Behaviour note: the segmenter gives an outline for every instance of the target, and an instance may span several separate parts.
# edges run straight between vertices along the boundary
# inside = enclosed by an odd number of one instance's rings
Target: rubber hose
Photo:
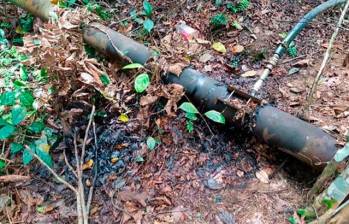
[[[329,0],[319,5],[310,11],[304,16],[302,18],[294,27],[288,34],[281,44],[277,49],[275,52],[281,58],[285,52],[286,49],[290,44],[303,29],[317,16],[321,13],[329,9],[344,3],[347,1],[345,0]]]

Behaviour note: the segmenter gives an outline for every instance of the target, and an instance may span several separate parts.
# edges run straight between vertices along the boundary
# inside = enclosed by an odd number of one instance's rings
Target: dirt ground
[[[127,104],[131,109],[130,120],[127,124],[121,123],[114,118],[96,121],[99,148],[89,145],[87,157],[97,162],[100,168],[90,214],[91,223],[215,223],[219,224],[246,223],[288,223],[287,219],[299,208],[303,207],[307,197],[307,192],[318,175],[312,168],[277,150],[260,143],[246,132],[233,128],[223,128],[212,123],[201,120],[197,122],[193,133],[186,132],[184,114],[178,111],[176,117],[163,116],[154,105],[150,119],[155,123],[148,127],[136,121],[139,110],[136,99]],[[209,22],[212,15],[224,9],[215,7],[212,1],[152,1],[156,12],[156,27],[154,33],[145,39],[149,45],[163,53],[169,61],[186,63],[216,79],[248,91],[258,77],[241,77],[244,73],[251,70],[258,71],[263,68],[264,60],[256,60],[256,55],[263,51],[266,57],[270,56],[281,39],[279,34],[288,31],[297,20],[321,1],[271,1],[267,0],[253,1],[247,11],[237,14],[229,14],[233,20],[239,20],[244,29],[238,30],[228,27],[220,31],[211,32]],[[295,59],[285,56],[273,71],[271,76],[260,95],[277,107],[296,116],[301,115],[306,102],[306,96],[321,63],[323,55],[339,15],[339,9],[327,12],[318,18],[296,38],[298,55]],[[31,176],[30,182],[1,185],[0,194],[9,196],[14,202],[0,215],[0,223],[73,223],[76,218],[75,199],[70,191],[58,182],[38,164],[29,167],[20,167],[19,173]],[[334,47],[332,58],[322,78],[313,103],[305,118],[315,125],[321,127],[335,137],[339,145],[343,144],[349,124],[349,64],[345,65],[345,58],[349,53],[348,24],[342,28]],[[127,0],[103,3],[106,7],[114,8],[117,12],[110,26],[140,41],[135,25],[122,26],[118,21],[127,17],[130,6],[142,9],[142,1]],[[199,32],[200,38],[212,42],[219,41],[227,47],[228,53],[222,54],[213,50],[210,43],[188,46],[176,37],[175,26],[181,19]],[[67,137],[54,151],[57,171],[69,181],[74,179],[65,164],[62,150],[71,147],[71,138]],[[237,44],[242,45],[247,53],[242,55],[239,68],[231,68],[230,63],[235,56],[230,49]],[[148,135],[157,136],[162,142],[154,151],[148,152],[144,140]],[[77,121],[76,128],[82,133],[86,129],[87,117]],[[121,160],[113,165],[107,161],[115,150]],[[85,173],[85,183],[92,181],[92,170]],[[133,162],[136,156],[144,156],[145,162]],[[290,74],[291,68],[299,68],[294,74]],[[45,212],[38,212],[38,207],[45,207]],[[201,58],[205,53],[209,60]]]

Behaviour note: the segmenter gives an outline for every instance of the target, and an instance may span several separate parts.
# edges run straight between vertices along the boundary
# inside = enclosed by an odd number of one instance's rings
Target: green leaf
[[[139,155],[135,158],[135,160],[136,162],[141,163],[145,161],[143,157]]]
[[[32,93],[33,92],[26,90],[28,91],[24,91],[20,94],[19,99],[22,106],[28,107],[32,107],[32,105],[34,101],[34,97]]]
[[[223,1],[221,0],[215,0],[215,6],[218,7],[222,5],[223,3]]]
[[[148,149],[151,150],[155,149],[157,141],[156,143],[156,140],[152,137],[148,137],[146,142],[147,144]]]
[[[122,70],[135,69],[139,68],[143,68],[144,66],[138,63],[131,63],[133,64],[129,64],[123,67]]]
[[[11,91],[6,91],[6,92],[1,94],[0,97],[0,105],[11,106],[14,104],[15,100],[15,93]]]
[[[101,74],[100,77],[100,79],[104,86],[105,85],[106,86],[110,84],[110,80],[108,75],[104,73],[105,74]]]
[[[25,67],[24,65],[20,67],[20,76],[23,81],[27,81],[29,77],[28,74],[28,70],[27,72],[26,65]]]
[[[0,130],[0,140],[4,140],[11,136],[15,131],[16,129],[14,126],[10,125],[7,125],[3,126]]]
[[[139,75],[138,75],[135,80],[134,86],[135,90],[137,93],[141,93],[145,91],[149,85],[150,83],[150,79],[148,74],[147,73],[143,73]]]
[[[329,197],[324,197],[322,201],[323,204],[326,205],[327,209],[330,209],[334,207],[334,205],[338,202],[334,199],[328,198]]]
[[[220,112],[213,110],[211,110],[205,113],[206,118],[207,117],[211,120],[218,123],[225,124],[225,118]]]
[[[149,17],[151,16],[153,9],[152,5],[146,0],[143,2],[143,7],[146,15]]]
[[[22,144],[16,143],[15,144],[14,142],[10,144],[10,154],[13,155],[14,155],[22,150],[24,147]]]
[[[222,53],[226,53],[227,51],[224,45],[220,42],[215,42],[214,44],[213,42],[212,48],[217,51]]]
[[[28,165],[33,159],[33,156],[29,150],[25,148],[22,155],[22,161],[24,165]]]
[[[189,133],[193,132],[194,128],[194,124],[193,124],[192,120],[187,120],[186,124],[186,128]]]
[[[154,22],[150,19],[146,19],[143,24],[143,28],[148,32],[146,33],[151,33],[151,32],[154,27]]]
[[[293,224],[297,224],[297,221],[294,216],[290,216],[288,219],[289,223]]]
[[[50,146],[47,141],[47,138],[44,134],[40,139],[35,141],[35,152],[48,166],[52,167],[53,165],[53,161],[51,156],[49,153]]]
[[[38,206],[37,205],[36,210],[38,213],[45,214],[46,210],[46,206]]]
[[[37,134],[42,132],[45,127],[45,125],[43,121],[36,121],[32,123],[32,124],[27,128],[34,133],[36,133]]]
[[[197,117],[195,113],[187,113],[189,112],[185,113],[185,117],[190,120],[197,120]]]
[[[181,104],[179,108],[184,111],[188,113],[196,114],[200,112],[197,109],[192,103],[189,102],[185,102]]]
[[[210,23],[214,28],[218,28],[226,26],[228,24],[228,20],[226,16],[224,15],[226,14],[220,13],[218,14],[217,14],[211,18]]]
[[[5,161],[0,159],[0,171],[2,171],[6,166],[6,162]]]
[[[25,119],[27,112],[26,108],[21,106],[16,106],[12,109],[11,113],[12,119],[12,124],[16,125],[20,123]]]

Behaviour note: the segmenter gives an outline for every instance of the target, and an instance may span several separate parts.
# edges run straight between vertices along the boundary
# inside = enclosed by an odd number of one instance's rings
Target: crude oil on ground
[[[95,132],[98,138],[94,144],[92,139],[87,150],[86,161],[90,159],[98,165],[98,176],[95,182],[96,188],[90,215],[91,223],[218,223],[287,223],[287,218],[304,205],[308,191],[319,172],[277,150],[257,142],[248,132],[232,128],[223,128],[210,122],[197,121],[193,133],[186,132],[184,114],[178,111],[175,117],[165,116],[160,109],[162,102],[150,108],[149,123],[137,120],[139,98],[135,97],[124,104],[131,109],[129,122],[125,124],[118,121],[116,116],[96,119]],[[211,16],[219,11],[211,1],[152,1],[156,9],[156,28],[154,33],[146,39],[150,46],[155,46],[172,62],[188,62],[187,51],[192,51],[190,61],[192,66],[216,79],[246,90],[250,89],[257,77],[240,77],[249,70],[260,71],[264,60],[257,60],[263,51],[268,58],[280,40],[279,34],[288,31],[297,20],[321,1],[253,1],[248,11],[234,16],[247,28],[241,30],[225,29],[221,31],[210,31],[209,21]],[[339,14],[338,10],[332,10],[314,21],[296,40],[299,52],[297,58],[285,57],[276,68],[261,96],[279,108],[294,115],[300,115],[305,104],[305,98],[316,73]],[[54,179],[42,166],[36,164],[28,168],[21,168],[20,173],[32,176],[27,183],[5,185],[1,186],[1,194],[9,195],[16,202],[2,217],[5,221],[9,215],[14,222],[37,223],[73,223],[75,219],[75,199],[70,191]],[[348,50],[347,30],[342,29],[333,51],[333,57],[316,93],[316,99],[305,118],[335,136],[342,144],[349,121],[348,67],[342,65]],[[176,37],[175,26],[181,20],[198,30],[203,40],[211,41],[218,40],[228,48],[237,44],[244,46],[246,54],[241,55],[241,66],[232,69],[230,62],[236,56],[231,53],[224,55],[215,51],[206,43],[188,47]],[[117,22],[128,16],[130,7],[142,8],[142,1],[129,0],[104,2],[107,7],[115,8],[118,12],[110,26],[142,42],[134,31],[138,27],[122,26]],[[75,163],[71,147],[73,143],[72,136],[67,135],[54,150],[57,171],[71,182],[75,178],[66,166],[62,152],[66,151],[70,164]],[[90,108],[72,103],[64,109],[79,108],[85,112],[76,118],[72,128],[83,137]],[[153,151],[149,151],[144,143],[147,136],[156,136],[162,143]],[[93,171],[86,170],[84,178],[87,186],[92,183]],[[37,206],[46,206],[44,214],[37,212]],[[118,161],[111,162],[110,157],[117,157]],[[90,138],[95,134],[91,130]],[[144,161],[136,160],[142,157]]]

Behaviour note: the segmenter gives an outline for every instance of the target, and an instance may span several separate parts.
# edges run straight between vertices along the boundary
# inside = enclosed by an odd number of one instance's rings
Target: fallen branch
[[[307,97],[307,103],[305,108],[308,112],[308,110],[312,102],[314,93],[315,92],[318,85],[319,81],[328,62],[330,58],[331,49],[332,49],[334,43],[339,32],[339,30],[344,20],[344,18],[348,10],[349,6],[349,0],[347,0],[346,4],[343,10],[336,26],[336,28],[330,39],[329,44],[325,53],[324,56],[322,63],[314,81],[312,85],[309,93]]]
[[[31,177],[30,176],[14,175],[8,175],[4,176],[0,176],[0,183],[4,183],[19,182],[27,181],[31,179]]]

